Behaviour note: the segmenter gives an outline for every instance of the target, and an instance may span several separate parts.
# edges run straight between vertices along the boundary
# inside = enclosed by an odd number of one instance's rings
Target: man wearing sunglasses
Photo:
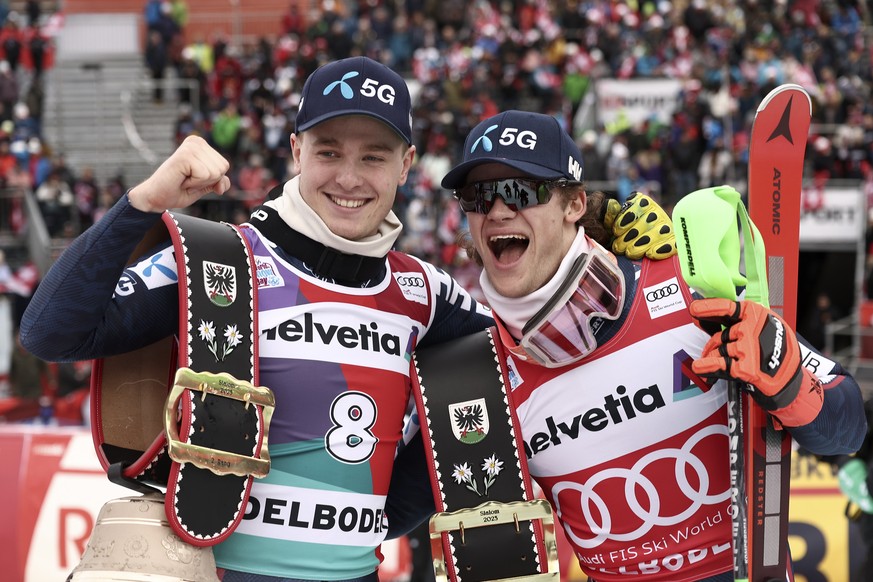
[[[441,185],[454,190],[469,222],[469,250],[484,269],[479,282],[496,318],[495,348],[521,431],[528,468],[554,509],[583,571],[597,582],[628,580],[729,582],[733,580],[726,384],[713,378],[738,380],[753,388],[754,396],[803,447],[824,455],[857,450],[866,432],[859,386],[839,365],[818,353],[816,374],[800,365],[813,350],[776,315],[755,303],[695,298],[683,282],[678,259],[634,261],[608,252],[604,228],[591,218],[599,215],[604,195],[584,191],[580,150],[553,118],[535,113],[508,111],[479,123],[466,139],[463,161],[448,173]],[[727,326],[711,336],[700,326],[713,322]],[[391,489],[399,495],[404,486],[397,481]]]

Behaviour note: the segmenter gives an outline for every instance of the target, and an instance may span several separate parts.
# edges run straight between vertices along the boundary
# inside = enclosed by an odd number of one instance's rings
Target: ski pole
[[[737,287],[745,287],[744,298],[768,306],[765,253],[760,233],[750,219],[738,192],[728,185],[695,191],[682,198],[674,208],[673,219],[677,234],[677,248],[684,281],[696,292],[704,297],[717,297],[738,300]],[[746,441],[749,436],[744,424],[747,408],[753,404],[739,382],[729,382],[727,394],[732,533],[734,552],[734,575],[736,581],[748,581],[750,574],[750,556],[746,452]],[[741,273],[741,264],[747,274]]]

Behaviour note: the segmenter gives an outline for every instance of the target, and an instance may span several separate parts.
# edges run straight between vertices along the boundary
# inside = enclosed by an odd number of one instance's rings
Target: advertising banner
[[[623,128],[635,126],[644,121],[654,118],[663,123],[669,123],[673,113],[678,110],[681,82],[675,79],[600,79],[595,84],[597,119],[608,130],[613,124]]]
[[[856,248],[859,238],[863,236],[867,221],[864,210],[865,196],[861,188],[847,188],[827,187],[822,189],[805,189],[803,193],[804,203],[801,213],[800,232],[800,241],[801,249],[815,245],[844,246],[851,250]],[[773,212],[778,213],[778,200],[773,200]]]
[[[109,482],[95,455],[90,432],[84,428],[52,428],[0,425],[0,456],[4,461],[0,470],[0,568],[5,582],[40,582],[64,580],[79,562],[103,504],[111,499],[138,495],[132,491]],[[790,543],[796,575],[818,582],[847,582],[862,558],[863,552],[855,525],[847,520],[844,514],[846,499],[840,492],[832,468],[810,457],[794,455],[792,465]],[[382,550],[385,557],[380,573],[381,582],[408,580],[411,573],[410,553],[407,541],[402,539],[386,543]],[[562,582],[587,580],[558,527]]]

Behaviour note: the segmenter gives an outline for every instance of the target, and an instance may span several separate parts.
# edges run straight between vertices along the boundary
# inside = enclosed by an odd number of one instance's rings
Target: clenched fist
[[[720,298],[694,300],[690,306],[690,314],[701,322],[701,328],[708,330],[712,323],[724,326],[722,330],[715,332],[705,346],[700,357],[692,362],[692,371],[705,377],[731,379],[744,383],[758,404],[777,418],[784,426],[801,426],[809,423],[817,416],[823,404],[823,389],[819,379],[802,366],[799,345],[793,331],[783,319],[762,305],[749,301],[736,301]]]
[[[131,204],[139,210],[147,212],[162,212],[169,209],[187,207],[212,191],[220,195],[230,189],[230,178],[226,175],[230,163],[201,137],[192,135],[186,138],[176,150],[151,176],[131,190],[128,195]]]

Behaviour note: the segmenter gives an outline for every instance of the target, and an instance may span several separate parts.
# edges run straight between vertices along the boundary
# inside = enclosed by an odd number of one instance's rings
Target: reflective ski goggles
[[[534,206],[548,203],[551,199],[554,188],[560,188],[579,183],[564,179],[552,180],[538,180],[522,178],[511,178],[498,180],[479,181],[466,185],[454,191],[463,212],[474,212],[484,214],[489,213],[498,195],[508,207],[516,212]]]
[[[601,249],[593,246],[590,251],[579,256],[574,263],[566,279],[548,302],[529,321],[522,330],[521,346],[527,354],[540,364],[549,368],[563,366],[580,360],[596,349],[597,343],[594,334],[602,319],[615,320],[621,313],[625,291],[624,278],[620,270]]]

